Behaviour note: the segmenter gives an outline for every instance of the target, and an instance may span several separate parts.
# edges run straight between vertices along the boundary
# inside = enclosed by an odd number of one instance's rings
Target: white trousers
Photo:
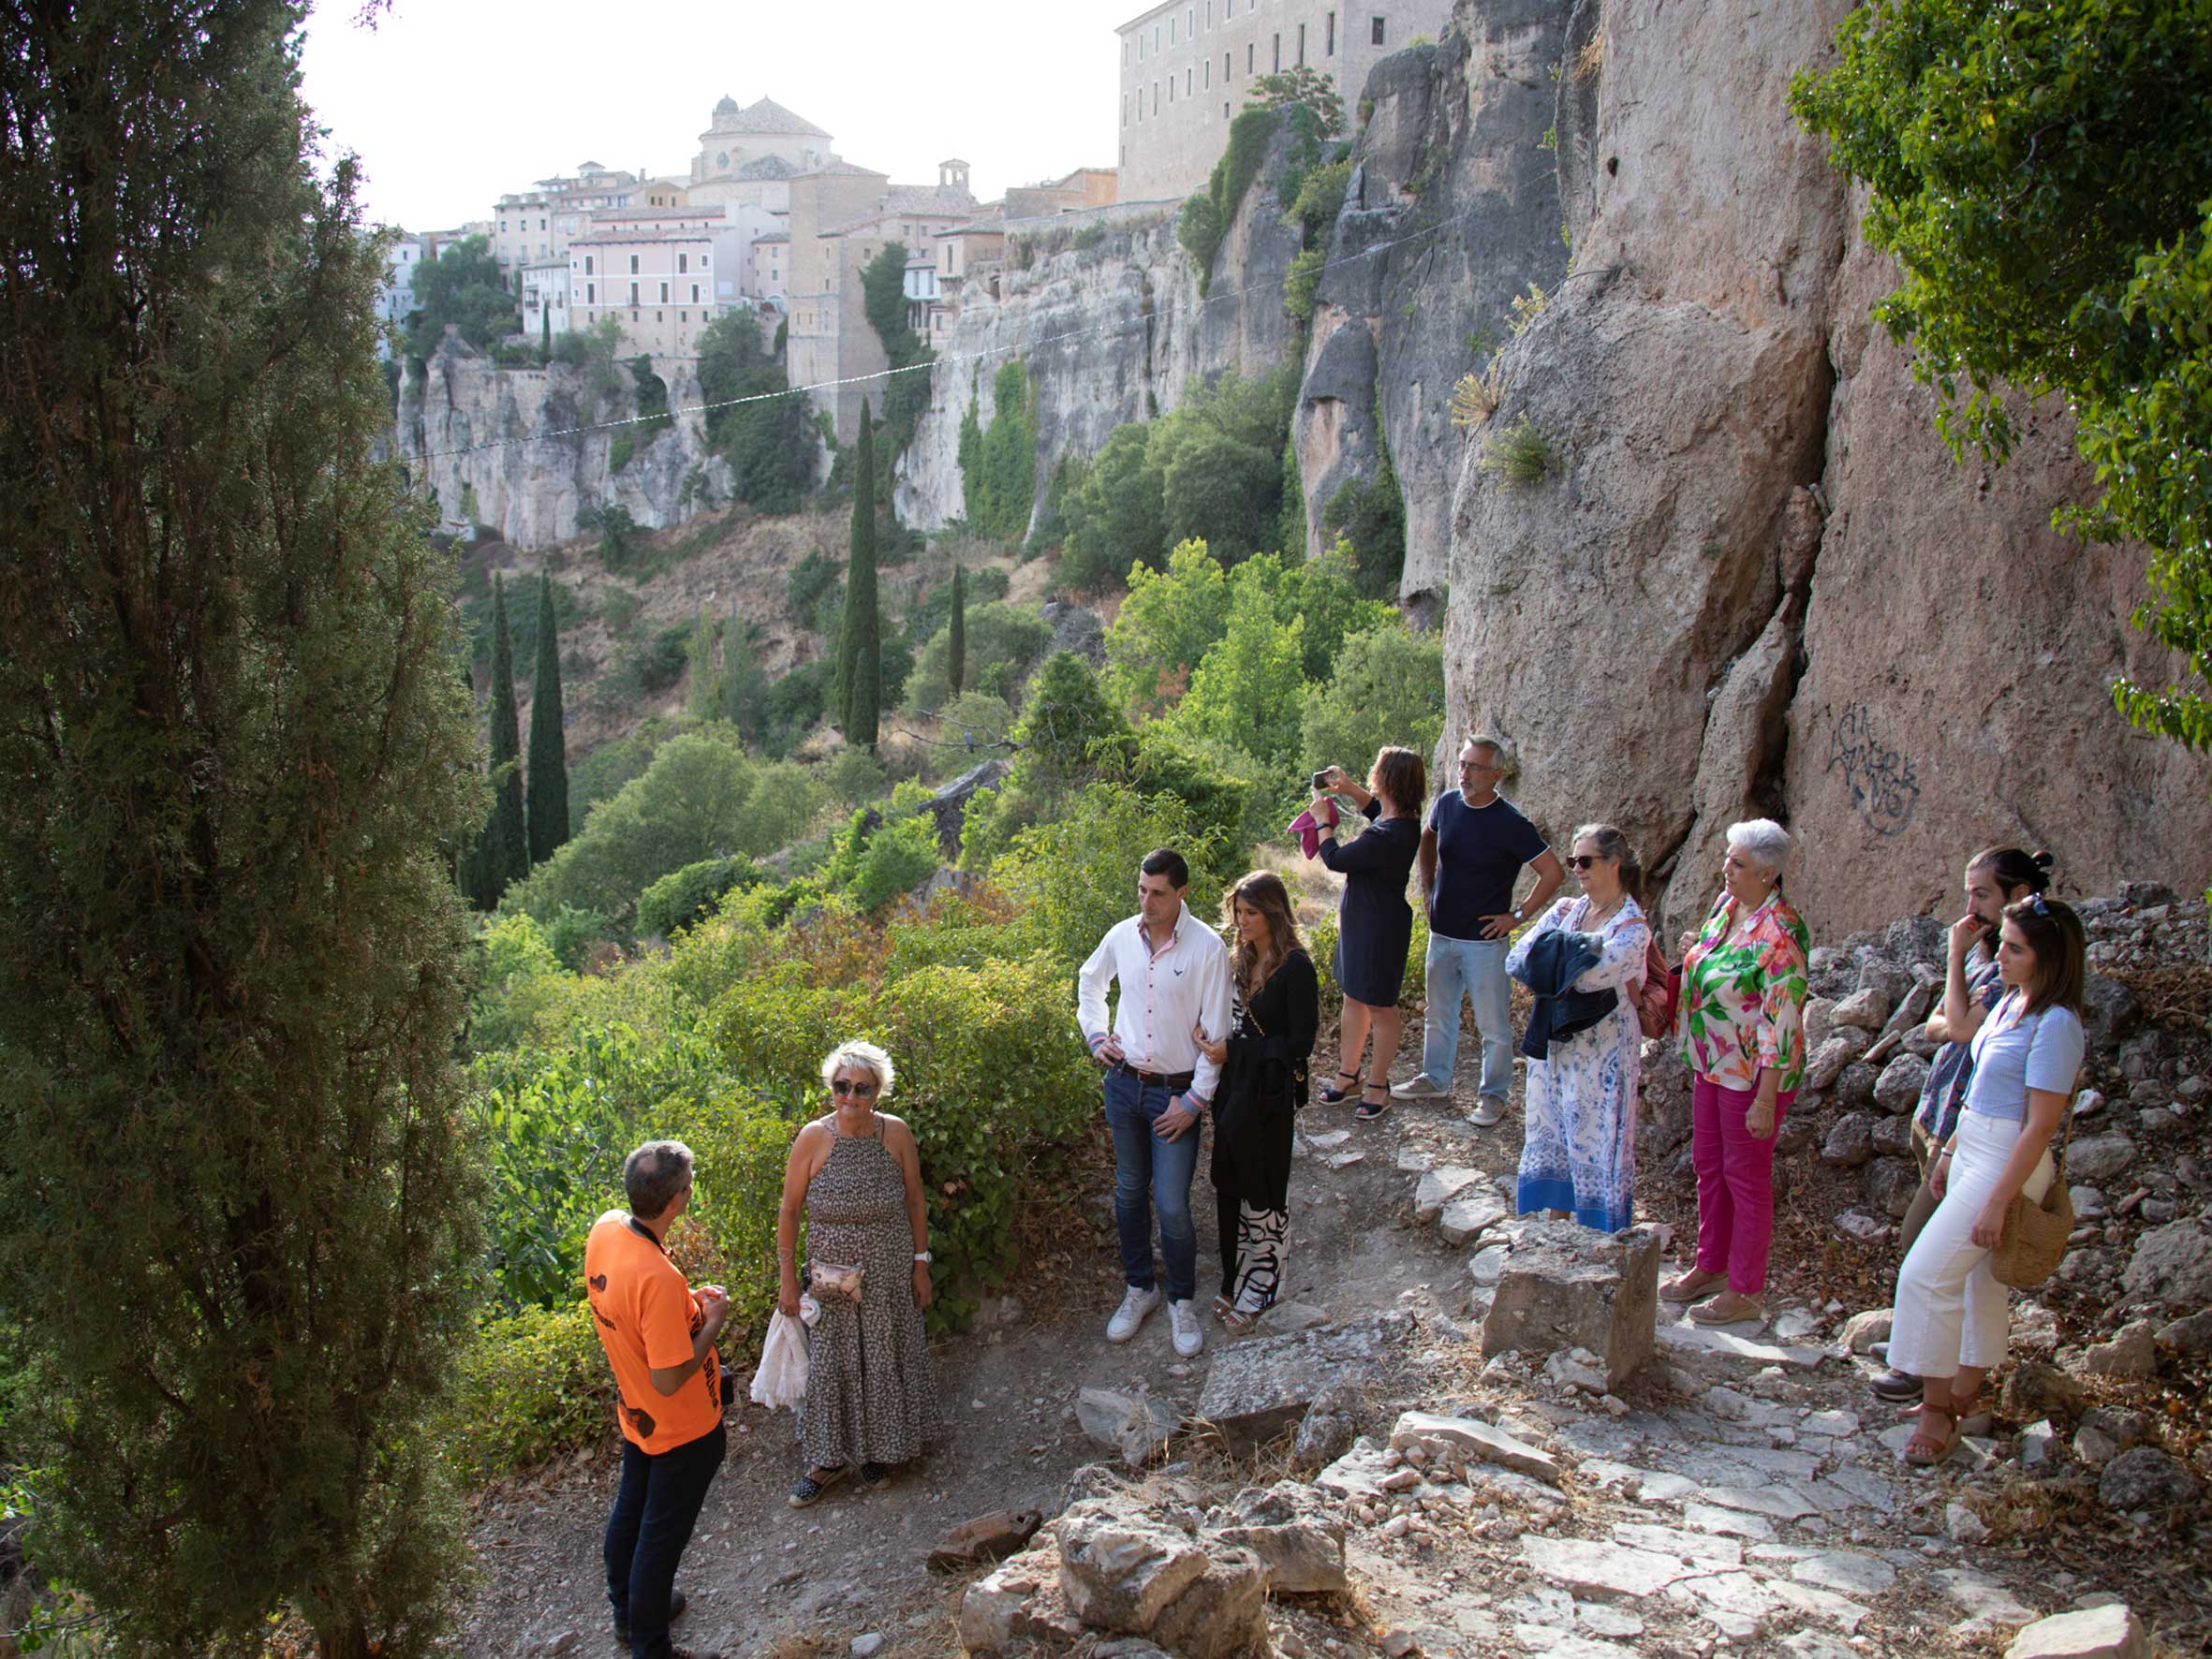
[[[1954,1153],[1942,1199],[1915,1241],[1898,1274],[1888,1359],[1895,1369],[1919,1378],[1946,1378],[1963,1367],[1988,1368],[2003,1358],[2009,1331],[2009,1290],[1992,1274],[1989,1250],[1971,1242],[1971,1227],[1989,1199],[2023,1131],[2023,1124],[1963,1110],[1958,1120]],[[2054,1163],[2047,1149],[2023,1189],[2031,1202],[2041,1200],[2054,1177]]]

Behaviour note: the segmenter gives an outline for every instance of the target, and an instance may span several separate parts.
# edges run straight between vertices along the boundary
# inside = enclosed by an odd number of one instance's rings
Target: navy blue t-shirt
[[[1437,835],[1438,874],[1430,929],[1437,935],[1462,940],[1482,938],[1482,917],[1504,914],[1512,908],[1513,888],[1521,870],[1549,847],[1532,823],[1501,794],[1482,809],[1468,806],[1456,787],[1440,795],[1432,808],[1428,823]]]

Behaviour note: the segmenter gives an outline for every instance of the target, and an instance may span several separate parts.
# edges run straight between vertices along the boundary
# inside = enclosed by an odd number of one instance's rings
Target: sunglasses
[[[857,1081],[848,1079],[838,1079],[831,1086],[833,1094],[840,1097],[850,1096],[864,1098],[877,1094],[880,1085],[875,1081]]]
[[[1578,871],[1586,871],[1596,864],[1607,861],[1595,855],[1571,855],[1564,862]]]

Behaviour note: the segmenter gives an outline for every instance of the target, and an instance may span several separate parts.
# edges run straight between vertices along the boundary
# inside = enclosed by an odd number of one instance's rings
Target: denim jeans
[[[604,1550],[610,1598],[616,1625],[629,1628],[633,1659],[669,1659],[669,1609],[674,1577],[709,1488],[726,1454],[726,1431],[719,1422],[709,1433],[662,1454],[647,1454],[625,1438],[620,1483],[605,1533]]]
[[[1502,1103],[1508,1098],[1512,1072],[1512,1037],[1509,980],[1504,967],[1511,940],[1462,940],[1431,933],[1425,954],[1426,1003],[1422,1073],[1449,1091],[1456,1064],[1463,996],[1471,1000],[1482,1046],[1480,1094]]]
[[[1152,1213],[1157,1211],[1168,1300],[1189,1300],[1195,1296],[1196,1238],[1190,1207],[1190,1194],[1202,1137],[1198,1118],[1173,1141],[1161,1140],[1151,1128],[1172,1096],[1167,1088],[1143,1084],[1134,1075],[1119,1070],[1108,1073],[1104,1085],[1104,1113],[1114,1145],[1116,1167],[1114,1211],[1126,1284],[1133,1288],[1149,1289],[1155,1282],[1152,1244]]]

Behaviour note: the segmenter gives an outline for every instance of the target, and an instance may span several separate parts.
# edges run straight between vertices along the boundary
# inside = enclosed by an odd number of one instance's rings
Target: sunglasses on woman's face
[[[875,1095],[878,1091],[879,1084],[872,1080],[856,1080],[840,1078],[832,1084],[832,1092],[838,1096],[853,1096],[863,1098]]]
[[[1577,871],[1586,871],[1596,864],[1604,860],[1594,855],[1571,855],[1565,861]]]

